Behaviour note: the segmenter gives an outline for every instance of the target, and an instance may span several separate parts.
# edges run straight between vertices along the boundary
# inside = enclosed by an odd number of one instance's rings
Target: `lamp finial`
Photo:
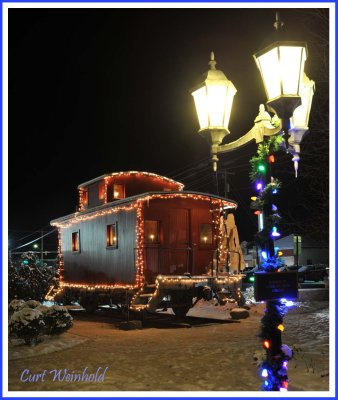
[[[215,52],[211,51],[209,65],[210,65],[210,69],[212,70],[216,70],[216,63],[214,53]]]

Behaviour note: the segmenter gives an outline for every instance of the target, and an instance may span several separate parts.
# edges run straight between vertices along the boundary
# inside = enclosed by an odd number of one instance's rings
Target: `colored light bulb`
[[[268,373],[267,369],[263,369],[261,375],[261,376],[265,378],[268,377]]]
[[[280,323],[277,327],[277,329],[281,331],[282,333],[284,330],[284,326],[281,324]]]
[[[267,340],[266,339],[263,343],[263,346],[267,349],[271,348],[270,347],[270,342]]]
[[[262,190],[263,188],[263,183],[259,181],[259,182],[256,183],[256,189],[258,190]]]
[[[271,236],[274,237],[278,237],[282,235],[277,231],[277,227],[273,227],[272,229]]]
[[[288,387],[288,381],[282,381],[281,386],[282,384],[282,387],[287,389]]]

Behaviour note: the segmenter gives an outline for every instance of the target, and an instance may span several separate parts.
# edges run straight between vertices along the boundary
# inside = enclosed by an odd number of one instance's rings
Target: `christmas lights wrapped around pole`
[[[278,229],[278,223],[280,220],[277,207],[274,203],[274,196],[278,194],[278,190],[281,186],[280,182],[272,176],[272,168],[275,158],[271,153],[277,151],[285,139],[280,135],[266,140],[258,146],[256,155],[250,160],[251,168],[250,178],[254,183],[256,190],[258,191],[257,196],[252,197],[252,202],[251,207],[264,216],[264,220],[257,235],[257,239],[260,245],[262,261],[260,265],[261,272],[275,272],[282,266],[282,261],[275,253],[274,239],[280,236]],[[265,312],[262,322],[260,336],[262,340],[262,345],[266,352],[266,357],[260,368],[261,377],[264,379],[262,389],[266,391],[286,391],[288,387],[288,379],[287,368],[289,359],[292,357],[292,352],[287,345],[282,345],[283,317],[286,311],[286,306],[281,299],[271,301],[267,301]]]

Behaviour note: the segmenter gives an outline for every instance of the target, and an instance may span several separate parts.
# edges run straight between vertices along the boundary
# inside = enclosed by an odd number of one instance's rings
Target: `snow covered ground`
[[[81,314],[75,315],[73,328],[59,337],[51,338],[35,347],[29,347],[15,343],[9,344],[9,390],[20,390],[53,391],[51,390],[137,391],[258,391],[261,383],[253,357],[262,348],[258,335],[264,304],[251,306],[250,317],[239,322],[219,323],[204,325],[194,325],[188,329],[188,324],[165,325],[154,322],[149,324],[142,330],[122,331],[117,328],[116,323],[107,312],[98,312],[92,316]],[[290,391],[325,391],[329,389],[329,313],[328,302],[301,303],[286,315],[284,322],[283,342],[296,349],[295,356],[289,364]],[[70,382],[54,380],[52,370],[66,369],[70,373],[76,372],[81,373],[87,366],[86,373],[95,373],[101,366],[101,372],[108,366],[103,382]],[[189,312],[188,316],[229,319],[231,306],[217,306],[201,301]],[[25,369],[32,375],[46,371],[43,381],[33,382],[22,382],[28,377],[28,373],[22,374]]]

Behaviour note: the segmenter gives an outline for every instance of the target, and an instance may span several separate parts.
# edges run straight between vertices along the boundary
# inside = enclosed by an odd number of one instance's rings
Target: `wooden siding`
[[[125,283],[135,284],[136,273],[134,256],[136,244],[136,235],[135,231],[136,223],[136,210],[124,211],[105,215],[91,220],[83,221],[68,228],[61,228],[62,251],[64,262],[64,268],[63,279],[68,282],[93,284],[98,283],[104,284]],[[107,247],[106,237],[107,225],[118,223],[118,247],[115,249]],[[80,252],[72,252],[72,232],[79,231],[80,243]]]

